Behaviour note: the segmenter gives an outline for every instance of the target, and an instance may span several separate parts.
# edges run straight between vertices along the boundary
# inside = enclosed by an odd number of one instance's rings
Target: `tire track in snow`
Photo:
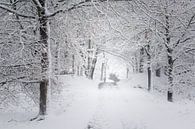
[[[86,128],[87,129],[110,129],[111,127],[110,123],[109,122],[109,118],[105,115],[107,115],[105,109],[105,92],[101,90],[100,92],[99,90],[98,97],[98,102],[97,102],[98,104],[96,108],[96,110],[93,116],[92,120],[90,120]]]
[[[122,90],[112,89],[104,89],[99,91],[98,105],[95,113],[94,114],[93,119],[90,121],[89,122],[86,128],[87,129],[146,129],[146,128],[143,123],[139,121],[138,122],[132,121],[134,120],[130,121],[128,120],[130,114],[128,114],[128,107],[130,111],[130,106],[131,106],[128,99],[122,94],[124,93],[120,91]]]

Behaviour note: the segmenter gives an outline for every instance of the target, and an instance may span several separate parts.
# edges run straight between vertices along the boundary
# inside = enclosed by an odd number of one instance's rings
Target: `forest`
[[[195,0],[0,0],[0,129],[110,129],[195,129],[195,27]]]

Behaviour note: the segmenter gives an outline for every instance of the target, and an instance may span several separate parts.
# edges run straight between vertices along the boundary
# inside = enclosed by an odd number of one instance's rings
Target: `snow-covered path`
[[[173,104],[162,100],[151,95],[145,91],[138,89],[128,88],[124,88],[116,90],[108,90],[100,91],[99,96],[99,103],[98,108],[94,115],[94,117],[89,124],[92,129],[195,129],[195,120],[192,114],[195,114],[195,110],[189,105]],[[192,106],[194,107],[194,105],[190,105]]]
[[[2,122],[0,117],[0,129],[195,129],[195,104],[191,103],[182,104],[174,103],[170,103],[158,96],[153,95],[142,89],[137,88],[133,88],[125,83],[120,83],[119,88],[110,88],[106,89],[98,90],[97,86],[97,82],[90,81],[86,79],[82,78],[70,78],[67,80],[62,80],[62,82],[70,82],[69,86],[64,88],[63,97],[63,101],[60,106],[61,108],[57,110],[53,109],[48,116],[46,120],[38,122],[34,121],[34,122],[25,121],[21,122],[14,121],[10,122]]]

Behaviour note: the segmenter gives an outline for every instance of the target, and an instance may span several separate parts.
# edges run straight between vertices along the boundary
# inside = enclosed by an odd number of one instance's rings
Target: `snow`
[[[30,112],[26,113],[18,112],[3,113],[0,109],[0,129],[195,129],[195,104],[189,101],[184,103],[185,102],[179,102],[171,103],[166,101],[162,96],[152,93],[148,93],[146,89],[135,88],[135,80],[137,80],[137,84],[142,81],[138,79],[133,79],[132,77],[128,80],[123,80],[119,83],[118,88],[107,88],[99,90],[98,87],[98,81],[92,81],[87,79],[83,77],[79,77],[61,76],[59,80],[63,86],[62,98],[56,104],[53,102],[50,108],[51,108],[48,114],[46,119],[42,121],[34,121],[30,122],[29,119],[35,116],[37,112]],[[143,86],[143,83],[139,84]]]

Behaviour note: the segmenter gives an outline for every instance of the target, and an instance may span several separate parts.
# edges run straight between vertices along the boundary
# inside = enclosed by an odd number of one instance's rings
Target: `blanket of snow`
[[[3,113],[0,109],[0,129],[195,129],[195,105],[192,101],[178,102],[173,103],[167,102],[165,98],[160,95],[153,93],[148,93],[145,89],[135,88],[134,89],[135,85],[132,79],[128,80],[123,80],[118,84],[118,88],[106,88],[99,90],[98,87],[98,81],[93,81],[80,77],[61,76],[59,80],[63,86],[63,90],[61,99],[55,103],[51,103],[50,109],[48,114],[45,120],[41,121],[34,121],[30,122],[29,119],[35,116],[37,112],[5,112]],[[137,83],[142,82],[142,80],[137,79]]]

